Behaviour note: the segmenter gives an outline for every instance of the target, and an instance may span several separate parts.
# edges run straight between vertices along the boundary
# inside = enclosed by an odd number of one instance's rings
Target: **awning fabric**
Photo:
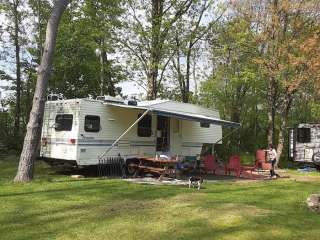
[[[241,124],[229,121],[221,120],[218,112],[214,110],[204,108],[196,105],[178,102],[167,100],[153,100],[147,101],[138,102],[136,106],[131,105],[121,104],[106,102],[104,104],[118,107],[122,108],[126,108],[146,110],[154,114],[164,116],[193,121],[208,123],[221,126],[235,128],[239,128]]]

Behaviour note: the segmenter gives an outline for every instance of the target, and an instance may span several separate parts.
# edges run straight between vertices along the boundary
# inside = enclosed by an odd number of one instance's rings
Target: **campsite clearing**
[[[201,191],[181,186],[161,186],[134,184],[125,181],[94,178],[75,179],[54,171],[43,163],[37,161],[36,170],[36,178],[32,183],[24,184],[13,184],[12,180],[17,168],[17,157],[0,157],[0,238],[8,240],[13,239],[162,239],[259,239],[319,239],[320,233],[320,216],[308,210],[305,203],[309,194],[319,192],[320,186],[320,174],[312,174],[311,181],[308,181],[308,174],[299,174],[295,175],[295,171],[289,171],[291,176],[297,176],[296,180],[292,177],[288,179],[281,179],[274,181],[223,181],[216,183],[207,183]]]

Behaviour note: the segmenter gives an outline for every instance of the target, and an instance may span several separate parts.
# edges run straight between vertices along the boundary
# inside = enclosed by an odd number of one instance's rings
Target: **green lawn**
[[[0,157],[0,239],[113,239],[193,239],[241,239],[246,240],[261,239],[320,239],[320,215],[309,211],[304,203],[308,195],[320,191],[320,175],[314,176],[308,182],[308,176],[297,175],[299,180],[288,179],[259,182],[249,181],[230,182],[230,181],[206,184],[200,192],[180,186],[162,186],[140,185],[117,180],[109,180],[94,178],[88,178],[80,180],[73,180],[69,177],[57,174],[43,163],[37,163],[35,181],[27,184],[13,184],[12,180],[16,170],[17,160],[12,158]],[[294,171],[289,173],[294,176]]]

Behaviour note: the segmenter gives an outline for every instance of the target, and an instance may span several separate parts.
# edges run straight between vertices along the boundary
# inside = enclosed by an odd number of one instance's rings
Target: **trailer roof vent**
[[[133,99],[130,99],[126,101],[127,105],[137,106],[138,104],[137,100]]]
[[[51,93],[52,94],[48,94],[47,99],[49,101],[54,101],[63,100],[64,98],[63,94],[59,93],[61,94],[57,94]]]
[[[106,95],[104,96],[98,96],[96,99],[101,101],[113,103],[124,104],[124,99],[123,99],[119,97],[114,97]]]

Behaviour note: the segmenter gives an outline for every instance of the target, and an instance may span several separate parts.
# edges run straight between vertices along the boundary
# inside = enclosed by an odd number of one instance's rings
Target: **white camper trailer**
[[[137,102],[133,101],[127,103],[120,99],[106,97],[99,100],[85,99],[55,100],[46,102],[42,132],[40,157],[52,161],[67,161],[78,166],[97,165],[101,157],[109,157],[120,156],[125,159],[135,158],[141,156],[154,156],[163,152],[181,156],[195,156],[200,153],[204,143],[211,145],[222,139],[222,130],[221,126],[238,127],[237,123],[221,120],[217,111],[207,109],[194,105],[165,100],[158,100]]]
[[[289,132],[288,136],[289,136],[288,142],[289,158],[297,162],[302,163],[310,163],[314,164],[318,168],[320,168],[320,124],[302,123],[295,128],[289,128]]]

